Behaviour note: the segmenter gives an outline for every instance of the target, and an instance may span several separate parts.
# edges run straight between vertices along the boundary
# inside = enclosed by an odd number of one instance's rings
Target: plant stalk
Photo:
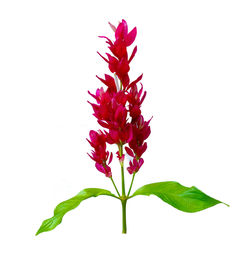
[[[122,233],[125,234],[127,233],[126,217],[126,205],[127,201],[126,199],[121,201],[122,203]]]
[[[120,197],[120,194],[118,190],[112,177],[110,177],[111,180],[116,191],[119,197]]]
[[[129,190],[127,196],[129,197],[132,187],[134,180],[134,179],[136,172],[134,172],[132,178]]]
[[[121,168],[121,173],[122,189],[122,196],[125,197],[126,195],[125,189],[125,185],[124,170],[124,162],[122,161],[120,162]],[[123,146],[121,145],[119,145],[119,154],[122,158],[123,152]]]
[[[122,192],[122,196],[120,198],[122,205],[122,233],[125,234],[127,233],[126,216],[126,208],[127,198],[125,189],[125,185],[124,168],[124,161],[120,161],[121,169]],[[120,158],[121,157],[123,156],[123,146],[121,143],[119,146],[118,144]]]

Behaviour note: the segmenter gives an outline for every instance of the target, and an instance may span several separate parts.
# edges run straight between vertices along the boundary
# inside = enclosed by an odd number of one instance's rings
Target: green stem
[[[127,200],[123,200],[121,201],[122,203],[122,233],[125,234],[127,233],[126,216],[126,206]]]
[[[121,172],[122,188],[122,196],[124,196],[125,198],[126,194],[125,189],[125,185],[124,170],[124,162],[122,162],[124,161],[120,162],[121,168]],[[119,145],[119,154],[122,158],[123,152],[123,145]]]
[[[122,190],[122,196],[120,198],[122,205],[122,233],[126,234],[127,230],[126,219],[126,208],[127,198],[125,189],[125,185],[124,168],[124,162],[122,161],[120,162],[121,168],[121,172]],[[121,144],[118,145],[119,150],[119,154],[121,158],[123,155],[123,145]]]
[[[112,177],[110,177],[111,180],[118,195],[120,198],[120,194],[118,190]]]
[[[131,191],[134,180],[135,174],[136,174],[134,171],[132,178],[129,190],[127,195],[129,198],[129,195]]]

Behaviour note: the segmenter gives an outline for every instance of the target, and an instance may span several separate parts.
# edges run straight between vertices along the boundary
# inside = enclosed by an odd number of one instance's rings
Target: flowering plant
[[[221,202],[207,195],[195,187],[186,187],[174,181],[161,182],[145,185],[130,195],[135,176],[141,168],[144,162],[142,157],[147,148],[147,139],[150,135],[150,120],[146,121],[143,116],[141,110],[141,106],[146,96],[145,92],[142,84],[138,85],[142,78],[142,73],[138,78],[131,82],[129,75],[130,65],[137,51],[137,46],[134,47],[130,56],[128,56],[127,48],[133,43],[136,37],[137,31],[136,27],[129,32],[126,20],[122,20],[117,27],[109,23],[115,34],[115,40],[113,41],[104,36],[98,36],[105,39],[112,54],[106,53],[106,57],[97,52],[108,64],[109,69],[113,77],[105,73],[104,78],[96,76],[106,87],[98,88],[94,94],[89,92],[96,102],[89,102],[93,109],[96,118],[99,124],[104,130],[90,131],[88,141],[93,150],[88,155],[95,163],[96,169],[110,179],[116,191],[116,195],[105,189],[93,188],[84,189],[72,198],[65,201],[56,206],[53,217],[44,221],[36,234],[52,230],[61,222],[64,215],[69,211],[75,208],[84,200],[102,195],[108,195],[121,201],[122,209],[122,233],[127,233],[126,218],[126,205],[128,200],[138,195],[155,195],[165,202],[182,211],[191,213],[200,211],[223,202]],[[107,144],[116,145],[117,149],[116,155],[121,167],[121,193],[118,189],[112,176],[112,171],[110,165],[113,158],[113,153],[107,150]],[[125,167],[124,162],[125,156],[129,158],[129,165],[126,169],[132,177],[129,189],[126,193],[124,173]]]

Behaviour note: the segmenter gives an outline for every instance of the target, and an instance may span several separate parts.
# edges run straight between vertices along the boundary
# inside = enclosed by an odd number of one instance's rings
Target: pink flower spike
[[[105,36],[98,36],[105,39],[110,51],[104,54],[98,53],[108,65],[110,72],[114,74],[116,78],[105,73],[103,78],[96,76],[105,86],[97,89],[95,93],[88,92],[96,101],[96,103],[89,102],[91,105],[95,116],[99,125],[104,128],[104,131],[91,131],[89,140],[88,141],[93,148],[89,156],[95,161],[97,169],[108,177],[112,176],[110,167],[108,166],[112,161],[114,155],[106,150],[108,144],[124,145],[125,150],[132,161],[130,161],[128,169],[129,173],[137,172],[144,162],[141,157],[147,148],[146,140],[150,133],[149,121],[144,121],[141,110],[141,105],[145,98],[146,94],[143,90],[143,86],[139,89],[137,84],[141,81],[143,75],[138,76],[134,81],[130,82],[129,72],[130,70],[130,64],[137,52],[137,46],[134,47],[130,56],[128,56],[127,48],[134,42],[137,34],[137,28],[135,27],[129,32],[127,22],[123,19],[116,27],[109,22],[110,26],[115,33],[114,40],[110,39]],[[121,156],[117,152],[117,156],[122,163],[126,153]]]

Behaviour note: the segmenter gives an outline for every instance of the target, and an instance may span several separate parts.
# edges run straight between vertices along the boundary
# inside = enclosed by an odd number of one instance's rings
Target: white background
[[[249,77],[250,59],[250,10],[249,1],[93,1],[2,1],[0,5],[0,112],[1,214],[0,221],[1,243],[0,247],[1,253],[110,253],[190,253],[194,254],[221,253],[249,253],[249,182],[250,122],[249,118],[250,100]],[[35,237],[35,233],[43,220],[52,216],[54,207],[60,202],[73,196],[86,187],[97,187],[113,190],[111,181],[95,169],[94,164],[85,154],[91,150],[85,139],[90,129],[98,128],[90,106],[87,102],[90,98],[86,90],[94,91],[102,84],[94,77],[109,72],[106,64],[96,53],[97,49],[102,53],[107,51],[105,41],[96,36],[101,35],[114,36],[107,22],[117,24],[122,18],[126,19],[130,29],[137,25],[138,35],[134,45],[138,45],[138,52],[131,65],[131,79],[135,79],[140,73],[144,72],[143,83],[148,93],[142,109],[146,119],[154,117],[151,124],[152,134],[148,141],[148,149],[144,157],[145,163],[136,177],[133,190],[152,182],[174,180],[186,186],[194,185],[213,197],[230,204],[230,208],[220,205],[195,214],[183,213],[164,203],[155,196],[130,199],[127,207],[128,235],[121,235],[121,206],[118,201],[109,197],[92,198],[84,202],[76,209],[65,215],[62,223],[54,230]],[[115,181],[119,184],[119,168],[117,162],[113,162],[112,167]]]

